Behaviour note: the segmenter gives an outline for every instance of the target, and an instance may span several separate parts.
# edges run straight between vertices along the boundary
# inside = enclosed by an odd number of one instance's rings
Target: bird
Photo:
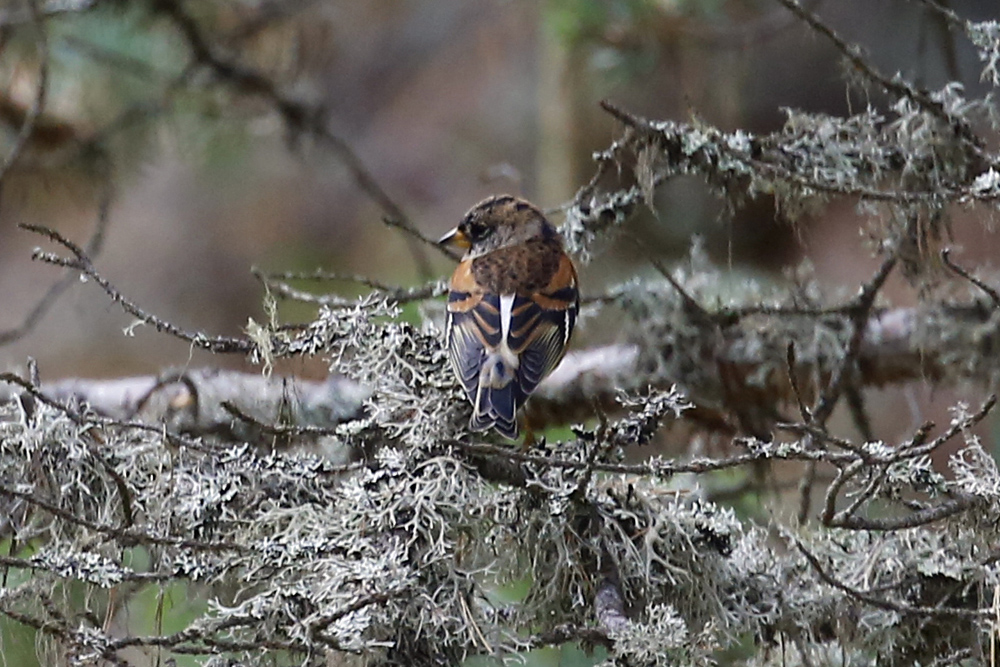
[[[512,441],[520,436],[516,414],[545,376],[552,372],[563,358],[573,332],[579,309],[578,274],[557,230],[538,207],[523,199],[509,195],[496,195],[483,200],[468,211],[459,224],[441,238],[438,244],[461,247],[466,251],[450,280],[444,342],[454,371],[474,409],[468,426],[474,431],[487,431],[491,428]]]

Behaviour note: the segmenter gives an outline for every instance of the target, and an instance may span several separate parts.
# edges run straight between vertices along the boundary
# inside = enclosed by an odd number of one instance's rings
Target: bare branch
[[[948,268],[980,289],[988,296],[993,304],[994,308],[1000,308],[1000,293],[982,281],[976,278],[964,269],[957,265],[950,257],[950,249],[945,248],[941,252],[941,256],[942,260]]]
[[[867,324],[877,295],[897,262],[894,254],[884,259],[875,276],[863,285],[858,296],[850,306],[852,333],[842,358],[833,372],[830,382],[824,390],[811,412],[813,420],[821,425],[825,423],[833,411],[840,396],[847,378],[857,359],[865,333]]]
[[[406,231],[408,247],[421,277],[428,281],[435,273],[424,250],[415,239],[433,246],[437,245],[421,234],[396,202],[389,196],[348,143],[329,129],[326,122],[324,109],[310,106],[286,96],[279,89],[276,83],[260,72],[241,63],[224,58],[212,44],[196,21],[184,8],[179,0],[156,0],[153,4],[155,10],[170,19],[181,33],[197,63],[208,68],[223,81],[233,86],[238,92],[262,97],[270,103],[281,116],[288,130],[294,133],[306,132],[315,136],[319,143],[333,152],[349,170],[359,188],[373,200],[386,214],[385,223]],[[438,248],[449,255],[445,249]]]
[[[62,294],[72,285],[78,282],[78,273],[72,269],[66,271],[64,276],[50,286],[46,292],[25,317],[21,324],[16,327],[0,332],[0,346],[6,345],[21,339],[34,330]],[[113,194],[110,180],[106,178],[102,190],[98,204],[98,211],[96,225],[93,233],[86,246],[85,252],[88,257],[98,257],[103,247]]]
[[[41,226],[21,224],[21,228],[48,238],[65,248],[74,256],[70,259],[38,250],[33,255],[33,259],[47,263],[76,270],[93,280],[104,290],[106,294],[126,312],[160,332],[168,334],[185,341],[196,347],[217,353],[249,353],[255,348],[249,340],[222,336],[210,337],[204,334],[188,332],[145,311],[122,295],[111,283],[98,273],[84,250],[55,231]]]

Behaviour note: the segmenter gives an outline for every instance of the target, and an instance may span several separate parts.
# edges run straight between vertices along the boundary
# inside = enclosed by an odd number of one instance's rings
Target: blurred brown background
[[[436,238],[484,195],[502,191],[522,193],[546,208],[569,200],[593,173],[592,151],[606,148],[620,129],[596,104],[607,97],[648,118],[703,121],[728,129],[772,132],[784,123],[783,107],[841,115],[886,102],[879,93],[847,87],[838,55],[775,2],[744,0],[555,0],[539,3],[509,0],[266,1],[183,4],[221,55],[267,72],[287,95],[327,109],[330,129],[347,141],[377,181],[427,236]],[[177,29],[152,3],[91,2],[88,10],[46,19],[51,84],[44,122],[64,133],[32,142],[6,177],[0,201],[0,328],[16,327],[60,272],[29,259],[40,239],[15,228],[19,222],[49,225],[82,244],[93,233],[102,186],[97,159],[74,149],[75,142],[113,131],[100,145],[110,157],[113,192],[105,247],[95,262],[101,273],[144,308],[189,330],[238,336],[250,317],[262,321],[262,289],[249,271],[326,269],[406,285],[423,281],[401,233],[381,224],[382,210],[357,186],[337,156],[304,136],[291,138],[267,102],[190,65],[192,54]],[[754,202],[732,220],[721,220],[721,207],[700,182],[679,178],[658,193],[659,218],[643,213],[629,224],[669,261],[685,255],[692,233],[704,235],[713,258],[739,276],[773,278],[808,254],[824,284],[854,289],[876,266],[862,246],[853,202],[841,202],[796,228],[783,223],[767,201]],[[130,321],[95,285],[74,284],[30,335],[0,349],[0,368],[21,369],[29,355],[39,360],[43,380],[66,376],[115,377],[189,365],[242,366],[241,358],[215,359],[144,327],[123,335]],[[900,72],[932,90],[953,79],[966,83],[968,96],[981,95],[980,64],[968,44],[916,1],[839,0],[805,3],[849,40],[861,44],[883,73]],[[24,2],[3,4],[0,88],[8,113],[0,114],[4,155],[10,150],[37,81],[36,34],[24,23]],[[583,282],[590,294],[635,273],[643,262],[622,244],[583,269]],[[996,243],[976,221],[958,219],[955,230],[964,265],[977,266],[994,254]],[[911,429],[924,388],[914,387],[881,403],[898,416],[890,431]],[[997,18],[996,0],[968,0],[948,5],[969,20]],[[890,295],[904,305],[915,298],[914,291],[897,280]],[[324,365],[298,361],[285,371],[318,376]],[[577,343],[615,338],[598,322]],[[310,317],[307,306],[285,306],[283,318],[301,321]],[[121,116],[143,105],[160,106],[123,125]],[[449,272],[449,262],[430,251],[437,276]],[[358,288],[336,283],[348,295]]]

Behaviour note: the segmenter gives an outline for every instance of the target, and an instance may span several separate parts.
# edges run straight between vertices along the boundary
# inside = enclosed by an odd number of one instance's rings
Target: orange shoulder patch
[[[472,260],[464,260],[456,268],[452,276],[450,286],[451,290],[468,293],[473,293],[481,291],[478,287],[477,283],[472,273]]]
[[[566,254],[562,252],[558,267],[547,285],[542,291],[543,293],[550,294],[566,288],[575,288],[577,285],[577,273],[570,257]]]
[[[468,312],[477,306],[482,301],[482,292],[472,274],[472,260],[465,260],[458,265],[453,273],[450,285],[451,294],[449,295],[448,310],[452,312]]]

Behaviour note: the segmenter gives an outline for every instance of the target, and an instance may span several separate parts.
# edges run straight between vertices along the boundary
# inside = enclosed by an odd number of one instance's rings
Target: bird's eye
[[[469,224],[468,231],[470,238],[477,241],[488,237],[492,232],[494,227],[478,222],[473,222]]]

